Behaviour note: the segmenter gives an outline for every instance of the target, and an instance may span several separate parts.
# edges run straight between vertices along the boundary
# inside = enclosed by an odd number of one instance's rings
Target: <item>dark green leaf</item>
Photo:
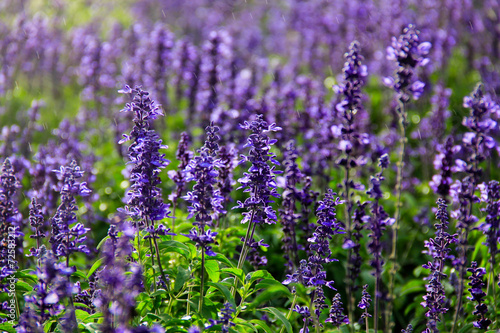
[[[234,265],[228,258],[221,254],[216,254],[216,256],[210,256],[206,257],[206,261],[209,261],[214,260],[225,264],[231,268],[234,268]]]
[[[177,273],[175,280],[174,291],[177,292],[182,289],[183,286],[188,280],[190,276],[189,271],[185,269],[181,266],[178,266]]]
[[[234,268],[224,268],[219,271],[224,272],[225,272],[233,275],[239,279],[242,284],[244,279],[244,274],[242,269]]]
[[[255,319],[253,320],[248,321],[256,326],[260,328],[266,332],[267,333],[276,333],[271,330],[271,329],[264,321]]]
[[[191,258],[190,257],[190,249],[184,244],[177,241],[170,240],[172,241],[164,241],[159,244],[159,248],[160,252],[167,252],[165,253],[173,252],[177,253],[183,256],[187,259]]]
[[[87,279],[101,266],[104,260],[104,258],[100,258],[94,263],[87,274]]]
[[[245,281],[248,283],[252,283],[259,279],[273,279],[274,281],[274,277],[266,270],[256,270],[258,271],[251,272],[247,274]]]
[[[277,309],[273,307],[265,307],[267,308],[263,308],[259,309],[259,310],[268,312],[273,314],[282,322],[286,329],[288,333],[292,333],[292,327],[288,319]]]
[[[234,309],[235,307],[236,309],[236,304],[234,299],[230,292],[230,291],[227,287],[220,283],[217,283],[207,282],[207,286],[213,287],[214,288],[220,291],[224,296],[225,300],[231,303]]]

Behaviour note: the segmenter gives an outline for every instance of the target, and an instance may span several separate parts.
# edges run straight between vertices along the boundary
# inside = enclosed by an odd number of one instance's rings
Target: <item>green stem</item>
[[[202,307],[203,307],[204,289],[204,278],[205,254],[205,250],[202,246],[202,250],[201,257],[202,255],[201,268],[201,273],[200,281],[201,279],[200,286],[200,295],[199,302],[198,311],[201,315]]]
[[[406,144],[406,110],[405,103],[400,100],[399,109],[400,107],[399,118],[400,140],[400,148],[397,168],[396,191],[397,201],[395,215],[395,221],[393,225],[393,230],[392,249],[390,257],[391,266],[389,273],[389,301],[387,304],[387,308],[385,317],[386,327],[386,332],[389,332],[393,328],[394,324],[390,319],[392,315],[392,311],[394,299],[394,282],[397,269],[397,239],[400,226],[401,210],[402,203],[401,202],[402,187],[403,175],[404,159]]]
[[[296,304],[297,298],[297,293],[295,293],[294,298],[293,298],[291,307],[287,315],[287,320],[290,320],[291,316],[293,312],[293,310]],[[280,333],[284,333],[285,327],[286,326],[282,326]]]
[[[175,229],[176,213],[176,206],[177,200],[175,197],[173,200],[172,218],[172,226],[171,231],[172,229],[172,233],[175,233]]]
[[[253,231],[255,230],[255,225],[253,222],[254,217],[255,213],[255,210],[252,210],[252,213],[251,218],[249,222],[243,246],[238,263],[237,267],[238,269],[242,269],[244,262],[245,262],[248,251],[248,242],[250,238],[250,235],[253,235]],[[234,298],[236,294],[236,290],[238,283],[238,281],[236,277],[233,286],[231,290],[231,294],[232,294]]]

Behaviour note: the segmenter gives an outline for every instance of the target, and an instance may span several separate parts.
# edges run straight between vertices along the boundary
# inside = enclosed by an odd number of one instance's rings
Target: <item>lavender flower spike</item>
[[[270,125],[264,120],[263,115],[258,115],[256,120],[249,122],[245,121],[241,128],[252,131],[245,146],[250,148],[248,156],[241,155],[241,164],[248,161],[252,164],[249,169],[239,181],[245,192],[250,192],[250,197],[243,202],[239,201],[237,208],[243,208],[247,210],[243,215],[242,223],[249,223],[238,265],[238,269],[242,267],[246,259],[249,247],[251,245],[256,225],[261,223],[274,224],[277,218],[275,210],[269,204],[273,202],[270,197],[279,197],[276,187],[275,175],[280,172],[274,170],[274,166],[270,166],[270,164],[279,164],[275,159],[275,154],[270,152],[271,147],[276,141],[268,137],[267,132],[282,130],[273,123]]]
[[[448,219],[447,206],[443,198],[439,198],[437,202],[439,207],[435,217],[440,221],[436,225],[436,236],[424,245],[429,249],[425,252],[433,257],[434,261],[422,266],[425,268],[431,270],[431,275],[425,279],[429,281],[426,285],[427,291],[427,295],[423,297],[425,301],[420,304],[427,308],[426,317],[428,318],[427,325],[427,329],[423,332],[428,333],[438,333],[437,323],[442,315],[449,310],[444,306],[445,302],[445,291],[441,281],[447,276],[443,272],[445,260],[450,258],[448,245],[456,242],[456,235],[451,235],[446,231],[448,227]]]
[[[484,297],[486,297],[486,293],[482,290],[485,286],[485,283],[483,281],[483,277],[486,273],[485,269],[477,266],[477,262],[473,261],[470,268],[466,269],[473,274],[469,278],[470,282],[469,283],[470,288],[468,289],[472,296],[467,298],[478,303],[475,307],[474,315],[478,316],[478,320],[473,322],[474,327],[481,329],[486,330],[491,323],[491,320],[486,317],[487,312],[488,310],[486,304],[484,304]]]
[[[84,173],[77,164],[74,159],[68,166],[61,166],[60,170],[54,170],[63,184],[60,191],[61,197],[61,203],[57,209],[55,216],[51,219],[52,229],[52,235],[50,239],[55,256],[58,257],[65,256],[67,266],[69,266],[69,258],[72,253],[77,252],[82,252],[86,254],[91,253],[84,243],[87,240],[85,235],[90,229],[84,227],[82,223],[77,223],[77,218],[75,213],[78,209],[75,197],[76,195],[85,196],[89,195],[91,191],[87,187],[85,182],[79,183],[77,180],[83,177]]]
[[[127,103],[125,108],[119,112],[132,112],[134,116],[133,120],[135,124],[130,135],[124,134],[123,139],[118,142],[121,144],[130,140],[134,140],[128,149],[130,162],[133,165],[130,178],[132,184],[129,192],[126,213],[141,224],[148,224],[147,220],[152,221],[157,221],[167,217],[170,212],[168,204],[165,204],[161,196],[161,190],[157,187],[161,183],[159,176],[160,169],[165,168],[169,163],[164,154],[160,154],[158,150],[167,148],[154,130],[150,129],[150,122],[163,114],[160,109],[150,97],[148,92],[143,90],[137,85],[133,90],[127,85],[120,93],[134,93],[133,102]]]
[[[329,316],[325,321],[326,322],[330,322],[333,326],[338,327],[343,324],[349,324],[349,320],[348,317],[343,314],[343,310],[342,305],[341,298],[339,293],[337,293],[334,298],[333,298]]]

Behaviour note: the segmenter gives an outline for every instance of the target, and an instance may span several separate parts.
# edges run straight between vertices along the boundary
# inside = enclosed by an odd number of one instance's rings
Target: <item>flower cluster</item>
[[[35,293],[29,296],[25,296],[26,307],[27,311],[23,312],[17,327],[17,332],[43,332],[44,323],[51,317],[65,313],[62,317],[63,326],[76,328],[76,318],[74,318],[74,309],[69,305],[65,305],[65,302],[76,294],[78,289],[75,284],[69,281],[69,276],[75,272],[75,268],[70,268],[62,263],[58,263],[54,255],[43,247],[41,249],[40,266],[37,270],[38,281],[34,288]]]
[[[217,215],[224,213],[222,204],[223,200],[219,190],[215,188],[218,176],[218,170],[221,166],[220,162],[216,157],[218,146],[219,137],[217,133],[220,129],[216,126],[211,125],[206,128],[207,137],[203,147],[198,151],[199,155],[191,159],[185,170],[187,176],[185,181],[196,181],[192,191],[188,192],[184,199],[192,204],[188,209],[189,214],[187,218],[195,217],[194,225],[198,228],[198,232],[194,227],[189,234],[182,234],[189,238],[206,251],[207,255],[211,256],[216,255],[208,244],[214,243],[216,234],[218,233],[204,230],[206,226],[213,227]]]
[[[176,154],[176,159],[180,162],[176,170],[169,170],[168,173],[169,177],[173,180],[176,185],[176,189],[171,194],[169,198],[175,204],[184,191],[186,183],[186,175],[185,168],[188,166],[189,162],[193,157],[193,152],[189,150],[190,141],[190,137],[188,133],[182,132]]]
[[[37,244],[36,248],[31,248],[30,251],[32,256],[39,258],[39,251],[41,244],[41,240],[45,237],[45,233],[42,230],[44,223],[44,218],[42,212],[42,205],[37,202],[36,198],[32,198],[29,214],[29,221],[31,226],[34,230],[34,234],[29,237],[35,239],[36,239]]]
[[[384,79],[384,83],[395,90],[399,95],[400,100],[404,103],[408,102],[412,95],[414,99],[418,99],[423,92],[425,85],[423,82],[414,79],[414,72],[417,67],[425,66],[430,61],[426,57],[432,45],[428,42],[420,42],[420,32],[412,23],[403,29],[403,33],[398,38],[392,37],[392,46],[387,48],[387,59],[396,62],[398,67],[395,79],[389,77]]]
[[[341,298],[339,293],[337,293],[332,300],[332,304],[330,308],[330,310],[329,317],[324,321],[331,323],[333,326],[338,327],[343,324],[349,324],[349,320],[347,316],[343,314],[343,305],[341,301]]]
[[[24,235],[20,232],[20,227],[17,223],[17,217],[18,211],[13,201],[16,189],[20,187],[20,184],[17,179],[9,159],[6,159],[3,163],[0,178],[0,232],[1,237],[0,250],[0,281],[14,273],[18,268],[17,261],[12,259],[16,246],[17,239]],[[0,285],[0,289],[7,293],[7,286],[3,286],[3,281]]]
[[[232,322],[232,315],[235,311],[232,306],[230,302],[226,302],[221,310],[220,319],[217,320],[209,319],[210,323],[211,324],[207,327],[209,328],[215,325],[217,325],[222,324],[220,333],[229,333],[229,328],[235,326],[235,323]]]
[[[150,128],[150,122],[159,116],[163,115],[160,109],[150,97],[148,92],[143,90],[138,85],[133,89],[127,86],[119,92],[129,94],[133,92],[134,96],[131,103],[127,103],[125,108],[120,112],[131,112],[134,116],[133,120],[135,124],[129,136],[124,134],[122,140],[118,143],[123,143],[130,140],[134,140],[128,149],[130,162],[133,166],[130,172],[130,180],[132,184],[128,194],[127,206],[125,211],[137,222],[143,225],[149,225],[149,220],[153,223],[166,217],[170,213],[168,204],[165,204],[161,196],[161,191],[158,187],[160,181],[159,174],[161,169],[166,167],[169,163],[164,154],[160,154],[159,150],[168,148],[162,142],[156,132]]]
[[[272,224],[276,223],[276,214],[274,210],[269,204],[272,203],[271,196],[278,197],[279,195],[276,189],[275,175],[280,172],[274,170],[275,166],[270,166],[268,163],[279,164],[275,159],[276,155],[270,152],[271,147],[276,141],[268,137],[267,132],[278,131],[282,129],[274,124],[269,125],[264,119],[262,115],[258,115],[256,120],[249,122],[245,122],[240,128],[252,131],[245,146],[250,148],[248,155],[241,155],[240,164],[250,161],[251,166],[241,179],[238,180],[245,192],[250,193],[250,197],[243,202],[238,201],[238,208],[243,208],[248,210],[244,214],[243,224],[249,222],[257,224],[263,223]]]
[[[296,149],[293,141],[290,141],[284,154],[285,156],[283,164],[285,167],[284,177],[285,183],[285,189],[282,195],[283,198],[282,203],[283,208],[279,210],[283,232],[282,243],[282,248],[284,251],[284,257],[286,261],[285,265],[288,272],[291,272],[298,262],[298,246],[296,236],[296,226],[300,215],[296,213],[296,203],[300,198],[301,193],[296,187],[302,180],[304,176],[300,170],[297,164],[298,153]]]
[[[448,310],[444,305],[446,300],[444,287],[441,282],[447,275],[443,273],[445,259],[451,259],[449,253],[451,250],[448,246],[456,241],[456,235],[450,235],[447,231],[449,222],[448,219],[447,205],[443,199],[439,198],[437,202],[438,206],[436,217],[440,222],[435,224],[436,231],[436,236],[424,245],[428,248],[427,254],[433,256],[434,261],[422,266],[431,271],[430,276],[425,279],[429,282],[426,284],[427,294],[423,297],[424,301],[420,304],[428,309],[426,316],[428,319],[426,333],[434,333],[438,332],[437,323],[440,319],[442,314],[446,313]]]
[[[486,317],[488,310],[487,305],[483,303],[486,296],[486,294],[483,290],[485,284],[483,281],[483,277],[486,273],[485,269],[477,266],[477,262],[473,261],[470,268],[466,270],[472,274],[469,278],[470,282],[469,283],[470,288],[468,289],[471,294],[470,300],[478,303],[475,308],[474,315],[478,316],[478,320],[473,323],[475,327],[481,329],[486,330],[491,323],[491,320]]]
[[[372,317],[372,315],[368,313],[368,308],[370,307],[372,299],[370,293],[368,293],[367,288],[368,290],[368,285],[364,285],[363,288],[361,301],[358,304],[358,308],[362,309],[364,311],[361,317],[365,319],[369,317]]]
[[[316,212],[318,220],[316,228],[311,238],[307,239],[310,244],[311,254],[307,260],[301,260],[299,268],[292,274],[287,274],[287,279],[282,283],[286,285],[290,283],[301,283],[307,287],[314,287],[313,298],[313,302],[316,308],[315,313],[318,320],[322,309],[326,307],[324,300],[323,289],[324,285],[334,290],[333,285],[334,281],[328,281],[326,272],[323,265],[337,260],[331,257],[330,242],[334,235],[344,233],[344,226],[336,219],[336,206],[342,203],[339,197],[335,197],[336,194],[330,189],[325,195],[324,200],[320,201]]]
[[[91,252],[84,243],[87,240],[85,234],[91,229],[85,228],[83,224],[77,222],[77,217],[75,212],[79,209],[77,208],[75,195],[86,196],[90,194],[90,190],[86,187],[86,182],[78,182],[78,179],[82,178],[84,173],[74,160],[67,166],[61,166],[60,170],[55,170],[63,184],[60,190],[61,202],[53,218],[51,219],[52,233],[50,240],[54,254],[58,257],[65,256],[68,264],[70,255],[75,252],[82,252],[88,254]]]

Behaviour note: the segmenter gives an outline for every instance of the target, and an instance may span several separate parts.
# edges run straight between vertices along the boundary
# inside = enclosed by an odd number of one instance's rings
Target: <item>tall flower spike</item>
[[[267,132],[282,130],[273,123],[270,125],[264,120],[263,115],[258,115],[256,120],[249,122],[245,121],[241,128],[249,130],[253,133],[249,137],[245,146],[250,148],[248,156],[242,154],[240,164],[248,161],[252,164],[246,173],[238,180],[245,192],[250,193],[250,197],[243,202],[238,201],[238,206],[233,208],[242,208],[248,210],[243,215],[242,223],[249,223],[238,265],[238,269],[242,267],[246,259],[247,253],[252,242],[256,225],[264,223],[271,224],[275,224],[277,218],[276,213],[270,204],[272,203],[271,197],[279,197],[276,187],[275,175],[280,172],[274,170],[275,166],[270,166],[270,164],[280,164],[275,160],[276,155],[270,152],[271,147],[276,141],[268,137]]]
[[[428,319],[426,333],[438,333],[437,322],[440,321],[441,315],[449,311],[444,305],[446,300],[444,287],[441,282],[447,275],[443,273],[445,260],[452,258],[449,254],[450,250],[449,245],[456,242],[456,235],[451,235],[447,232],[448,226],[448,217],[447,206],[443,198],[439,198],[437,202],[438,206],[436,217],[440,222],[435,224],[436,231],[436,236],[424,245],[429,249],[425,252],[433,257],[434,261],[422,266],[431,271],[431,275],[425,279],[429,282],[426,285],[427,295],[423,297],[424,301],[420,304],[427,308],[426,316]]]
[[[331,323],[333,326],[338,327],[343,324],[349,324],[349,320],[348,317],[343,314],[343,305],[341,301],[341,297],[339,293],[337,293],[333,299],[332,302],[332,307],[331,305],[329,316],[325,321]]]
[[[85,234],[91,229],[85,228],[83,224],[77,222],[76,212],[78,208],[75,197],[78,196],[86,196],[90,194],[90,190],[87,187],[85,182],[79,183],[78,179],[82,178],[84,173],[77,164],[74,159],[68,166],[61,166],[60,170],[54,170],[62,182],[62,186],[60,192],[61,202],[54,216],[51,220],[52,230],[52,234],[50,241],[54,253],[56,257],[65,256],[67,265],[69,265],[69,258],[72,253],[77,252],[88,254],[91,252],[84,243],[87,240]]]
[[[414,79],[415,69],[427,65],[430,59],[426,58],[432,45],[430,42],[420,42],[420,32],[412,23],[403,29],[403,33],[398,38],[392,37],[392,45],[387,48],[387,59],[397,63],[398,67],[395,79],[389,77],[384,79],[384,83],[395,90],[399,95],[400,100],[404,103],[408,102],[411,96],[417,100],[423,92],[425,85],[423,82]]]
[[[483,281],[483,277],[486,273],[485,269],[477,266],[477,262],[473,261],[470,268],[466,269],[473,274],[469,278],[470,282],[469,283],[470,288],[468,289],[472,296],[467,299],[478,303],[475,307],[474,315],[478,316],[478,320],[473,322],[474,327],[481,329],[486,330],[491,323],[491,320],[486,317],[488,310],[487,306],[484,303],[484,298],[486,297],[486,293],[482,290],[485,286],[485,283]]]
[[[30,251],[32,256],[39,258],[39,251],[41,244],[41,239],[45,237],[45,233],[42,230],[44,224],[44,220],[43,215],[41,210],[43,206],[37,202],[36,198],[32,198],[31,204],[29,212],[29,221],[31,226],[34,230],[34,234],[29,237],[35,239],[37,244],[35,248],[31,248]]]
[[[213,222],[218,214],[224,213],[222,204],[223,200],[219,190],[215,188],[218,178],[218,169],[222,167],[220,160],[216,158],[218,147],[219,136],[217,134],[219,127],[211,125],[206,128],[207,137],[204,146],[198,151],[199,155],[191,159],[185,170],[187,176],[185,181],[196,181],[192,191],[188,192],[184,199],[192,204],[188,209],[189,213],[188,218],[195,216],[194,225],[198,227],[201,232],[204,232],[205,226],[214,226]]]
[[[415,78],[415,71],[417,67],[426,65],[429,61],[426,57],[431,47],[431,43],[427,42],[421,42],[419,37],[420,33],[412,23],[404,29],[402,34],[398,38],[392,37],[392,46],[387,48],[387,59],[396,62],[397,66],[396,79],[390,78],[385,78],[384,83],[396,92],[398,104],[396,108],[398,118],[399,136],[399,143],[400,147],[397,165],[396,188],[396,206],[394,223],[392,227],[393,234],[392,239],[392,247],[390,257],[389,281],[388,285],[389,297],[387,309],[385,312],[385,322],[391,330],[394,323],[390,318],[392,314],[394,291],[394,284],[397,267],[397,246],[398,234],[400,226],[402,202],[403,173],[406,143],[407,118],[408,114],[407,109],[407,104],[412,96],[415,100],[420,97],[423,92],[425,84]],[[378,329],[378,319],[375,315],[374,322],[374,331]],[[377,311],[377,305],[375,305],[375,311]]]
[[[134,97],[132,103],[127,103],[125,108],[120,112],[132,112],[134,116],[133,120],[135,124],[129,136],[125,134],[119,144],[131,140],[133,141],[128,149],[129,157],[132,168],[130,176],[131,188],[127,194],[128,198],[126,212],[135,220],[142,224],[148,224],[146,220],[155,221],[161,220],[169,215],[168,204],[164,203],[161,195],[161,191],[158,187],[161,181],[159,177],[160,169],[165,168],[169,163],[164,154],[160,154],[159,150],[167,148],[154,130],[150,129],[150,122],[163,114],[160,109],[150,97],[148,92],[143,90],[138,85],[133,89],[127,86],[120,93],[133,93]]]
[[[375,175],[370,177],[370,181],[371,185],[367,193],[373,200],[370,206],[371,216],[367,219],[370,232],[369,237],[371,238],[368,244],[368,250],[373,257],[370,263],[374,270],[375,271],[371,274],[375,276],[376,282],[375,286],[374,315],[374,328],[378,329],[379,293],[380,293],[382,268],[384,262],[382,256],[382,250],[383,248],[381,240],[383,233],[388,225],[392,225],[394,223],[394,219],[390,218],[379,201],[383,196],[381,185],[382,181],[385,179],[382,174],[384,170],[388,167],[389,161],[388,154],[383,154],[379,160],[380,172]]]
[[[296,187],[302,180],[304,176],[300,170],[297,164],[298,153],[295,147],[294,141],[289,141],[285,154],[285,158],[283,163],[285,167],[285,179],[286,187],[283,192],[282,209],[279,210],[283,233],[282,242],[283,244],[281,248],[284,250],[284,257],[286,261],[287,272],[291,272],[298,263],[298,248],[296,236],[296,228],[297,222],[300,216],[297,212],[296,202],[300,197],[300,192]]]
[[[12,259],[12,255],[9,256],[9,249],[15,248],[18,238],[23,236],[16,222],[16,217],[18,211],[13,201],[13,197],[17,188],[21,187],[21,186],[16,177],[11,163],[9,159],[5,159],[2,166],[0,177],[0,241],[0,290],[5,293],[9,293],[8,284],[4,283],[5,278],[13,274],[18,268],[17,261]]]

